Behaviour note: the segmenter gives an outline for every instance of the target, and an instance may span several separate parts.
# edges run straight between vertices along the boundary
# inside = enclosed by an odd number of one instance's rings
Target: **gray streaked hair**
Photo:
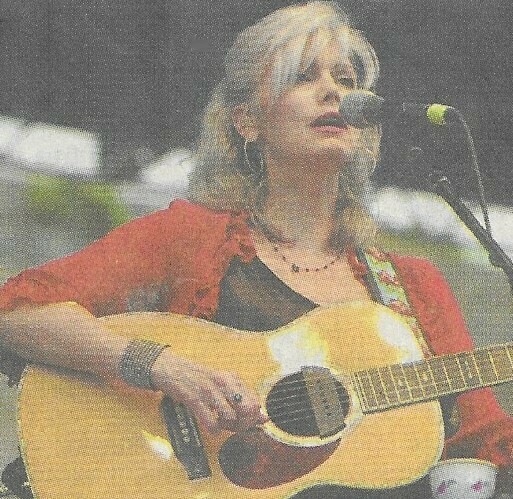
[[[196,166],[190,176],[188,198],[215,209],[255,210],[264,190],[255,194],[266,180],[249,172],[244,162],[244,141],[233,126],[232,111],[238,105],[247,104],[256,116],[261,111],[258,90],[264,71],[270,71],[270,100],[276,99],[295,82],[302,66],[308,67],[330,41],[335,40],[340,50],[341,59],[348,58],[354,67],[357,77],[357,88],[373,90],[378,77],[379,65],[373,48],[362,34],[351,26],[348,17],[335,2],[313,1],[278,9],[240,33],[225,57],[225,75],[216,87],[204,112],[201,130],[195,154]],[[380,137],[379,128],[371,128],[362,131],[349,160],[340,173],[339,198],[336,216],[338,224],[330,245],[340,251],[346,244],[365,244],[374,233],[374,225],[367,213],[366,204],[370,186],[369,178],[377,160]]]

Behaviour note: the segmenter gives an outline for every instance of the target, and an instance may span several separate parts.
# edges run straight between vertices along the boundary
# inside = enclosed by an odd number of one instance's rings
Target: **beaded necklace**
[[[252,218],[254,226],[259,228],[266,241],[271,244],[273,250],[280,258],[284,262],[290,265],[290,270],[294,273],[302,273],[319,272],[328,269],[338,261],[340,260],[341,256],[337,255],[327,262],[319,266],[307,267],[296,263],[290,260],[283,252],[280,248],[279,243],[285,243],[289,242],[285,238],[281,238],[275,235],[275,232],[271,229],[267,223],[260,219],[257,215],[253,213]]]
[[[290,270],[295,273],[306,272],[318,272],[327,269],[336,263],[340,259],[340,255],[336,255],[334,258],[323,265],[316,267],[309,267],[301,266],[289,260],[283,252],[281,252],[279,246],[272,242],[273,241],[268,240],[272,245],[274,252],[280,256],[281,260],[290,265]]]

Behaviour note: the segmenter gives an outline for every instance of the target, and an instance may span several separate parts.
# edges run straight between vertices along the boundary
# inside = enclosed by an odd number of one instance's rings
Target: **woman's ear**
[[[239,134],[246,140],[249,142],[255,142],[258,138],[258,130],[256,120],[250,110],[248,104],[240,104],[233,109],[232,114],[232,119],[234,126]]]

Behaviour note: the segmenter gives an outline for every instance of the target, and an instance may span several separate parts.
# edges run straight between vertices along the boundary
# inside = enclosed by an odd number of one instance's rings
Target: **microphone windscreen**
[[[346,124],[359,128],[364,128],[374,126],[381,121],[382,113],[382,107],[385,99],[369,91],[358,90],[347,94],[341,101],[339,109],[341,115]]]

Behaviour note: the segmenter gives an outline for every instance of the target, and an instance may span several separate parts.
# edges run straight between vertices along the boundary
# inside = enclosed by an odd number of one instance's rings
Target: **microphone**
[[[374,126],[380,123],[386,122],[395,118],[399,115],[405,115],[411,117],[427,119],[431,124],[442,126],[459,120],[459,112],[453,107],[441,104],[424,104],[404,102],[405,103],[397,103],[391,102],[369,91],[358,90],[350,93],[345,96],[340,103],[339,110],[342,117],[346,124],[359,128],[365,128]]]

